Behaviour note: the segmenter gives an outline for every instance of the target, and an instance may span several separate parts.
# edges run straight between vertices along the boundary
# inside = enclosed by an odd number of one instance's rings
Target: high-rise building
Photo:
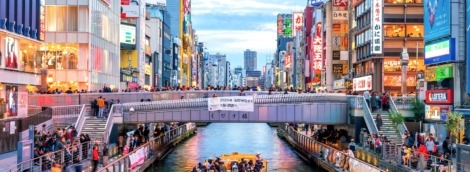
[[[248,49],[245,51],[244,52],[244,68],[248,71],[253,71],[257,69],[257,53],[256,51],[252,51]]]
[[[423,0],[411,1],[393,0],[387,1],[365,0],[357,3],[353,4],[352,18],[357,20],[350,22],[350,34],[354,35],[354,38],[349,45],[352,45],[352,64],[355,76],[353,80],[354,90],[359,91],[371,90],[381,92],[386,91],[392,94],[407,94],[410,92],[416,92],[416,77],[419,71],[425,71],[424,60],[424,48],[423,37],[425,32],[423,22],[430,22],[428,21],[423,21],[423,8],[428,9],[427,4],[423,7]],[[406,48],[409,55],[408,67],[403,68],[402,61],[400,57],[404,47]],[[402,93],[402,80],[406,80],[406,84],[407,92]],[[402,69],[406,68],[407,77],[402,78]],[[449,16],[449,11],[447,11],[443,14]],[[450,17],[448,20],[442,19],[443,22],[450,21]],[[368,84],[354,84],[364,82]]]

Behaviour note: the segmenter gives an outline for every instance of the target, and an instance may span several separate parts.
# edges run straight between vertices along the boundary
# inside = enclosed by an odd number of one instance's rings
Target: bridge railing
[[[76,130],[79,136],[81,133],[81,131],[83,127],[84,123],[86,119],[86,114],[87,114],[86,110],[86,106],[84,105],[80,111],[80,115],[79,115],[75,124],[74,127]]]
[[[84,105],[79,105],[61,106],[55,106],[51,107],[52,109],[52,118],[55,119],[74,118],[78,118],[80,115],[81,111],[85,105],[83,104]]]
[[[312,102],[347,102],[346,94],[330,93],[322,93],[320,94],[285,94],[263,95],[258,95],[254,96],[254,104],[276,104],[289,103]],[[207,103],[209,98],[195,98],[193,99],[167,100],[155,101],[146,102],[126,103],[123,104],[123,111],[128,112],[132,107],[136,111],[154,110],[163,109],[172,109],[187,108],[208,107]]]
[[[336,161],[337,153],[339,153],[341,157],[347,159],[346,163],[347,161],[349,171],[357,171],[380,172],[385,172],[385,171],[373,165],[348,155],[342,151],[317,141],[309,137],[298,132],[288,125],[285,124],[280,127],[299,147],[308,152],[316,155],[330,163],[334,165]]]
[[[391,99],[394,103],[397,109],[406,110],[411,110],[412,108],[413,100],[414,102],[416,97],[408,97],[410,96],[404,97],[400,97],[396,96],[398,97],[391,97]]]
[[[31,115],[33,115],[42,111],[42,107],[38,106],[30,105],[29,104],[27,108],[28,110],[28,116]]]
[[[157,154],[159,150],[170,144],[177,139],[186,135],[196,129],[196,125],[193,123],[187,123],[173,130],[165,132],[165,133],[144,144],[125,155],[120,157],[112,162],[106,166],[99,169],[98,168],[98,172],[114,172],[131,171],[131,169],[141,164],[146,160]],[[143,155],[145,157],[139,157]],[[144,160],[138,160],[142,158]]]
[[[30,171],[42,171],[45,169],[49,169],[53,166],[53,162],[55,162],[68,166],[75,163],[80,162],[84,160],[90,160],[92,157],[92,155],[87,153],[89,152],[93,145],[92,141],[89,142],[81,143],[77,145],[72,145],[72,147],[67,150],[67,148],[53,152],[48,152],[41,156],[25,161],[21,162],[10,168],[5,171],[6,172]]]

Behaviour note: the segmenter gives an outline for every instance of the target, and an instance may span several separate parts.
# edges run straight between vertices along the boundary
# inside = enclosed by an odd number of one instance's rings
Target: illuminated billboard
[[[120,27],[120,43],[124,44],[128,44],[135,45],[136,43],[136,26],[128,25],[121,24]]]
[[[292,14],[278,14],[277,19],[277,34],[286,37],[292,37],[292,31],[293,33],[292,26]]]
[[[295,12],[293,13],[293,17],[292,22],[293,20],[292,29],[292,36],[295,37],[296,35],[296,31],[302,31],[302,29],[304,21],[303,13],[301,12]]]

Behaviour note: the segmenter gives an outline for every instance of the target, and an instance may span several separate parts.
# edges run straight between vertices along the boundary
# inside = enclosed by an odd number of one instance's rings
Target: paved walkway
[[[16,165],[17,163],[17,153],[16,151],[0,155],[0,164],[3,164],[1,165],[0,166],[0,172],[3,172],[9,168],[13,167],[15,163]]]

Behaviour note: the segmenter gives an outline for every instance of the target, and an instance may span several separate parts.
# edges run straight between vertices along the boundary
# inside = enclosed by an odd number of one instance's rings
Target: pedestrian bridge
[[[168,122],[216,122],[265,123],[283,123],[287,122],[321,124],[347,124],[347,98],[345,94],[276,94],[274,95],[260,95],[254,96],[254,112],[234,111],[208,111],[208,98],[203,98],[176,100],[171,100],[131,103],[126,103],[114,106],[114,117],[122,117],[115,122],[130,123],[145,123]],[[134,109],[133,113],[129,109]]]

